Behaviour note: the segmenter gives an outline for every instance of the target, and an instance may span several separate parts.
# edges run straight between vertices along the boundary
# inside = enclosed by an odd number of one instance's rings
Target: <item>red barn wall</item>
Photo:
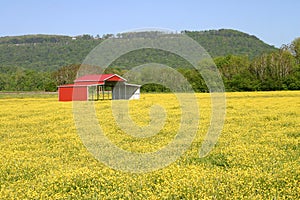
[[[105,81],[125,81],[123,79],[115,75],[116,76],[113,76],[110,78]]]
[[[87,87],[74,87],[70,86],[72,87],[59,87],[59,101],[86,101],[88,97],[87,96]]]

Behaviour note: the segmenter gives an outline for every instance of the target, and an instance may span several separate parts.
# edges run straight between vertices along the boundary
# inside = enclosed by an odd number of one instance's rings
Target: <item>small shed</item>
[[[90,74],[92,75],[87,75],[80,77],[75,80],[73,84],[68,84],[59,86],[58,89],[59,97],[59,101],[78,101],[99,100],[110,99],[114,100],[119,99],[140,99],[140,85],[132,84],[127,83],[127,80],[120,76],[116,74]]]

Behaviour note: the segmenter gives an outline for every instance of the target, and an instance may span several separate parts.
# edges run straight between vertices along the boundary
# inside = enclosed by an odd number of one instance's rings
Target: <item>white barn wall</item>
[[[140,88],[138,88],[130,98],[130,100],[133,99],[140,99]]]
[[[113,89],[113,94],[112,96],[114,100],[121,99],[128,99],[126,100],[133,99],[139,99],[140,97],[140,86],[138,85],[130,84],[124,83],[126,84],[117,84]]]

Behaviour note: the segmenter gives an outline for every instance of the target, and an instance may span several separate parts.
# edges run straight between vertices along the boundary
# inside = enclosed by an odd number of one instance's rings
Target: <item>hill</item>
[[[75,37],[55,35],[28,35],[24,36],[0,37],[0,67],[20,67],[26,69],[33,69],[39,71],[53,71],[63,66],[75,63],[81,63],[83,58],[97,45],[101,42],[88,35],[86,35]]]
[[[277,48],[274,47],[265,43],[255,36],[235,30],[227,29],[219,29],[221,30],[197,31],[184,31],[187,35],[194,39],[208,51],[212,57],[221,56],[225,56],[230,54],[237,55],[247,55],[251,58],[257,57],[263,53],[273,51]]]
[[[58,35],[36,35],[14,36],[0,37],[0,66],[2,73],[6,70],[12,67],[18,67],[26,69],[32,69],[38,71],[54,71],[64,66],[76,63],[81,63],[89,52],[107,37],[120,37],[123,34],[118,34],[115,36],[111,34],[108,34],[101,38],[88,35],[83,35],[74,37]],[[222,30],[199,31],[181,31],[191,37],[204,47],[212,57],[223,56],[230,54],[241,55],[247,55],[250,59],[260,55],[265,52],[269,52],[275,50],[276,48],[265,43],[256,37],[239,31],[226,29],[220,29]],[[140,59],[141,53],[134,52],[126,56],[126,59],[121,59],[116,62],[115,65],[134,65],[144,61]],[[147,56],[158,57],[157,52],[153,52],[147,52]],[[175,58],[175,62],[171,63],[174,67],[182,63],[179,59],[177,63]]]

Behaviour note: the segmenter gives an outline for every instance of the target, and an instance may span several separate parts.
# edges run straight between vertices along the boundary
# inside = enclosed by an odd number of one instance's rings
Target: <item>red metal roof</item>
[[[98,83],[92,82],[79,82],[72,84],[68,84],[57,86],[60,87],[84,87],[94,85],[103,85],[104,83],[104,81],[100,82],[96,82]]]
[[[90,74],[92,75],[87,75],[77,78],[74,82],[74,84],[67,84],[59,86],[60,87],[81,87],[93,85],[101,85],[105,84],[105,81],[127,81],[124,78],[116,74]]]
[[[83,82],[96,82],[98,83],[106,81],[126,81],[126,79],[116,74],[89,74],[91,75],[87,75],[77,78],[74,82],[74,83]]]

